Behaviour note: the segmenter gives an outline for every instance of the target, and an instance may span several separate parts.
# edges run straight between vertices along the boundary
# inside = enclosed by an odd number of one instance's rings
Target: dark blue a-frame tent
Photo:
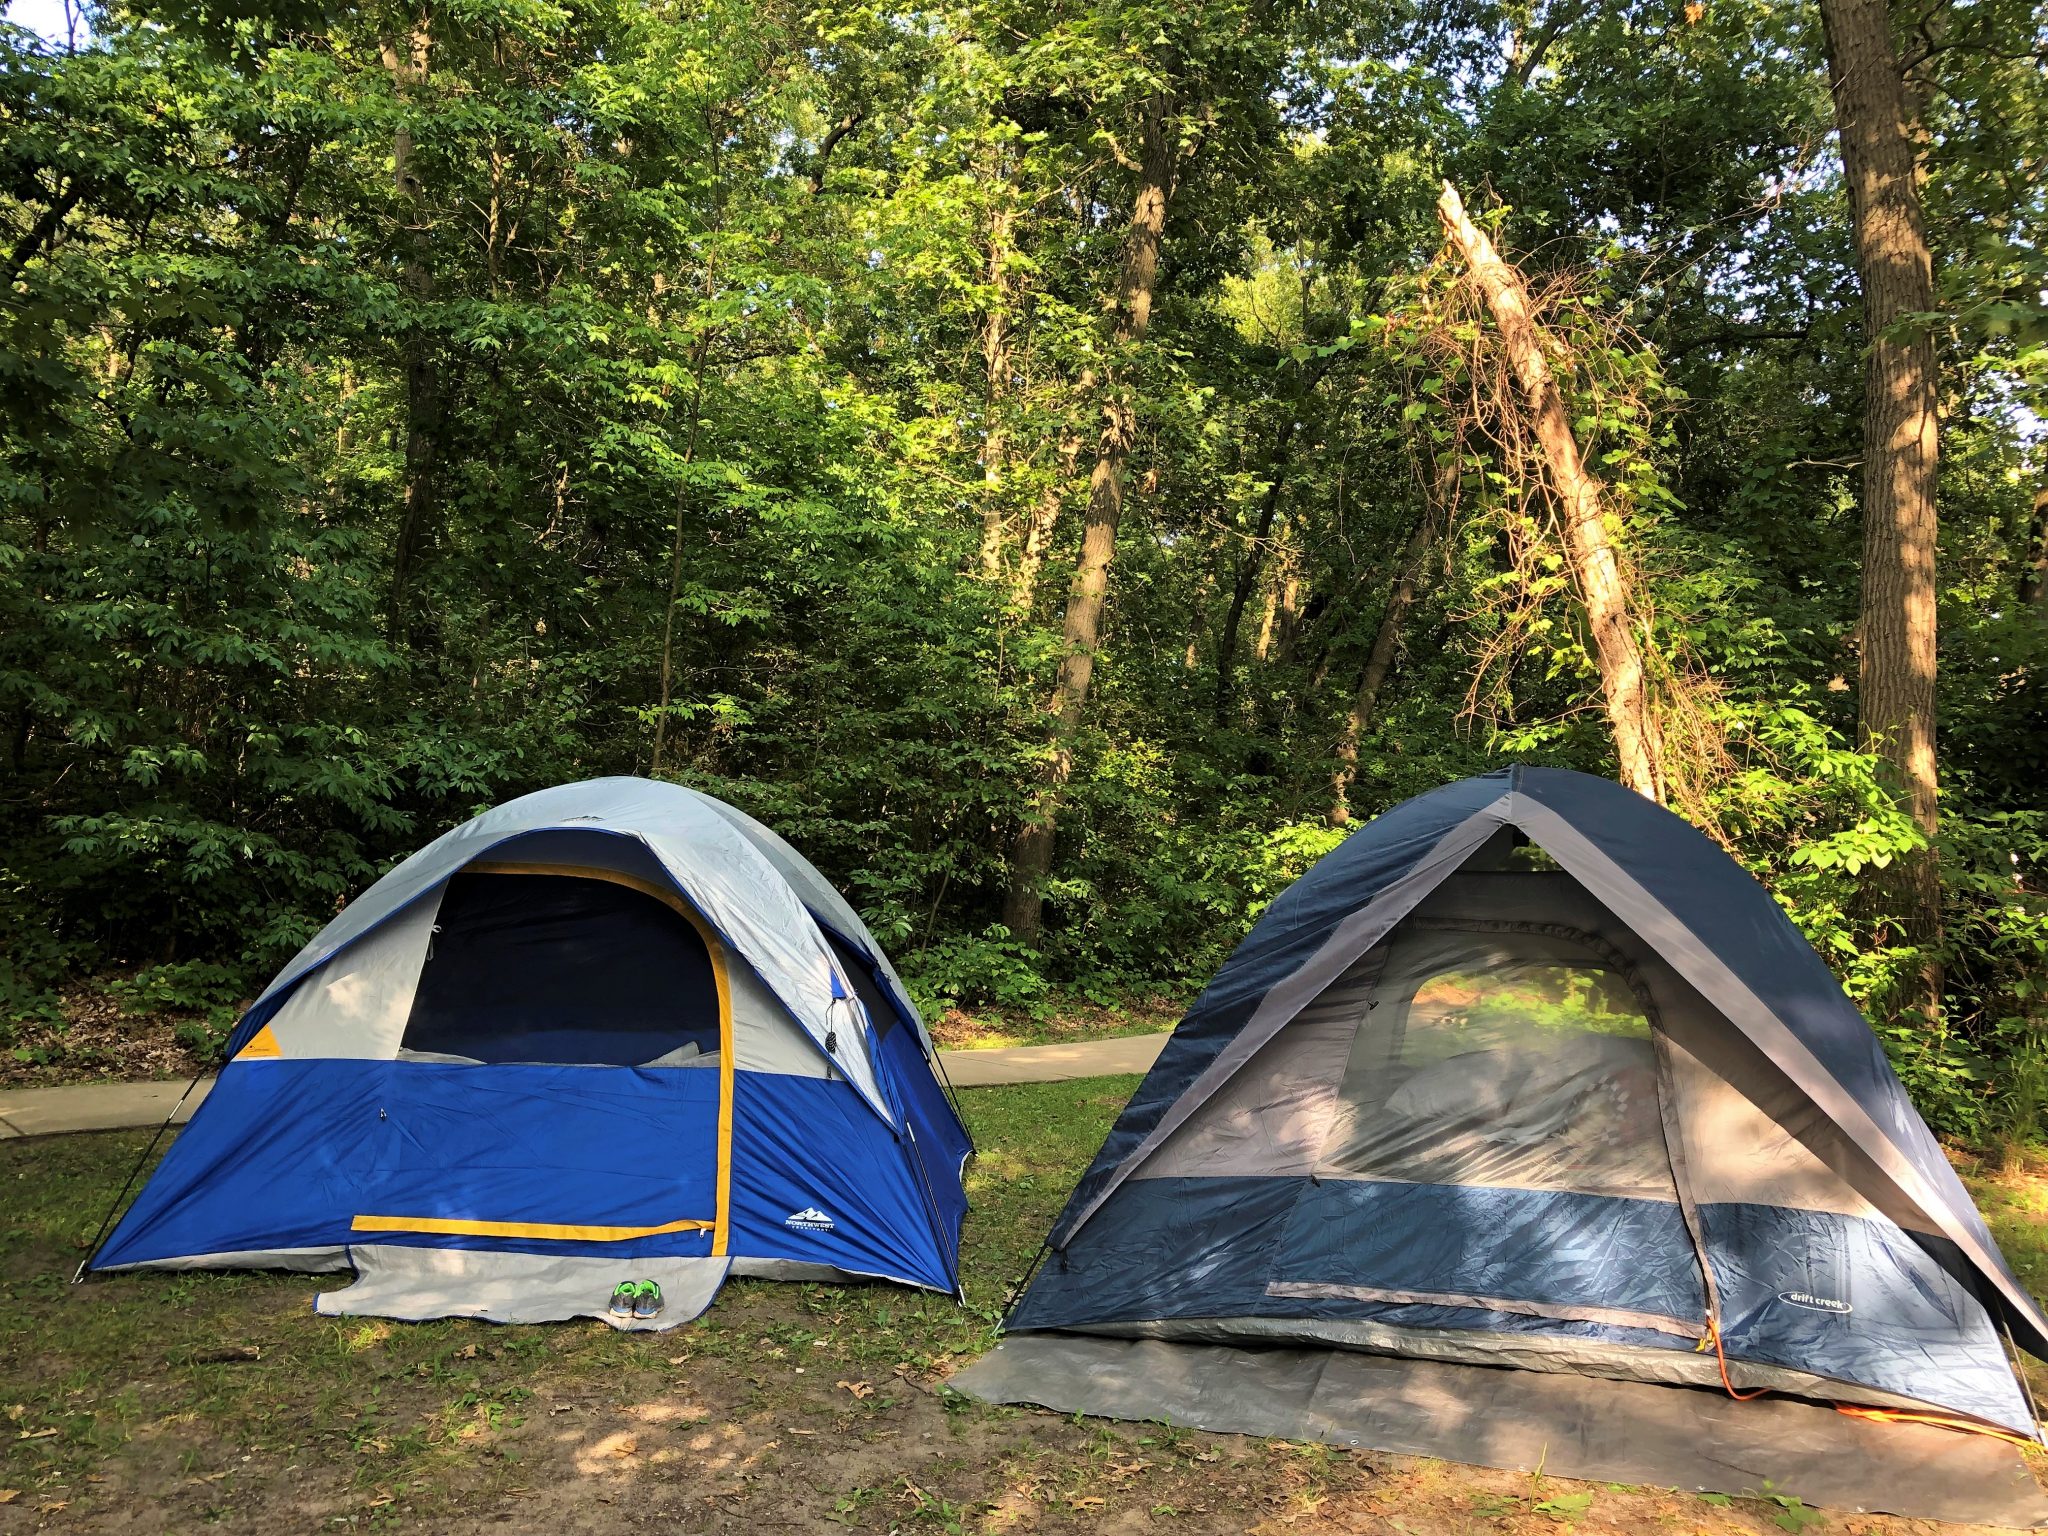
[[[2036,1435],[2006,1344],[2048,1352],[2048,1324],[2007,1264],[1863,1018],[1785,913],[1726,853],[1676,816],[1606,780],[1556,769],[1512,768],[1450,785],[1394,807],[1355,834],[1276,901],[1195,1004],[1118,1122],[1051,1233],[1048,1256],[1008,1321],[1012,1333],[1058,1330],[1157,1340],[1333,1346],[1376,1354],[1709,1388],[1786,1394],[1820,1402],[1947,1416]]]

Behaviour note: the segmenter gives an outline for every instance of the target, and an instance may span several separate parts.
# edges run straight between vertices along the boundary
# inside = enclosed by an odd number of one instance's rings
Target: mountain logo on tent
[[[807,1207],[786,1217],[783,1225],[794,1230],[828,1232],[834,1230],[835,1223],[828,1214],[814,1207]]]
[[[1850,1303],[1837,1299],[1824,1297],[1801,1291],[1784,1291],[1777,1294],[1777,1299],[1784,1303],[1809,1309],[1839,1315],[1848,1315],[1853,1309]]]

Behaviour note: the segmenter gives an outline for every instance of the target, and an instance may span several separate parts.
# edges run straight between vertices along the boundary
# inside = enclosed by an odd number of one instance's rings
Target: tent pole
[[[115,1215],[133,1187],[137,1177],[205,1073],[204,1066],[193,1077],[139,1156],[120,1190],[107,1208],[97,1232],[89,1245],[86,1257],[82,1259],[71,1280],[74,1285],[83,1282],[92,1259],[97,1253],[115,1219]]]

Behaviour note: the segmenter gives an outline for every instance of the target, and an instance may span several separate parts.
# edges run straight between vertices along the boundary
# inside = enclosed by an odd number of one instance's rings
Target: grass
[[[733,1282],[699,1322],[662,1335],[623,1335],[596,1323],[510,1328],[456,1321],[415,1324],[315,1317],[310,1299],[339,1278],[161,1272],[66,1284],[103,1209],[148,1136],[140,1131],[0,1144],[0,1531],[470,1529],[481,1522],[514,1532],[852,1530],[904,1532],[1327,1530],[1453,1536],[1670,1531],[1678,1536],[1774,1536],[1785,1512],[1765,1501],[1713,1500],[1142,1424],[1113,1424],[977,1404],[943,1389],[945,1374],[989,1345],[1002,1301],[1137,1080],[1121,1078],[970,1090],[964,1099],[983,1153],[971,1167],[965,1306],[901,1288]],[[1978,1188],[2016,1260],[2044,1253],[2034,1187],[1990,1182]],[[1906,1530],[1904,1522],[1829,1519],[1851,1536]]]

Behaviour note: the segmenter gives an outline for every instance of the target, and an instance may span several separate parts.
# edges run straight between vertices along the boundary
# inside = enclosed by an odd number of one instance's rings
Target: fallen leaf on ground
[[[835,1387],[849,1391],[856,1399],[865,1399],[874,1395],[875,1389],[866,1381],[855,1382],[842,1379],[836,1382]]]
[[[0,1505],[11,1503],[20,1496],[20,1490],[13,1488],[0,1488]]]
[[[33,1431],[22,1431],[17,1438],[23,1441],[37,1440],[56,1436],[60,1432],[55,1426]]]
[[[611,1447],[613,1454],[620,1457],[631,1456],[637,1452],[637,1437],[628,1435],[622,1438]]]

